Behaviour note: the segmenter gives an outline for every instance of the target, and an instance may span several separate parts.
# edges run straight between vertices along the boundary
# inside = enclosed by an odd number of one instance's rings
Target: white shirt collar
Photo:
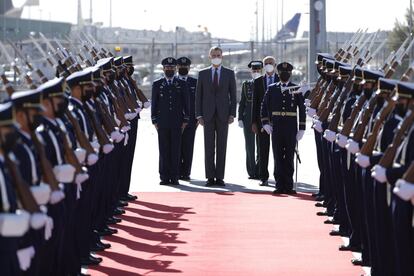
[[[217,71],[220,72],[222,67],[222,65],[221,65],[217,67],[212,66],[211,65],[211,70],[214,74],[215,69],[217,68]]]
[[[178,78],[182,80],[186,81],[188,77],[188,75],[182,76],[183,75],[178,75]]]

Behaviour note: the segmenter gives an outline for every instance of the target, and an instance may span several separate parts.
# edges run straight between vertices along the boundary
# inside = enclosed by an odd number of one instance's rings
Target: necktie
[[[268,78],[268,82],[267,86],[271,85],[273,82],[273,77],[271,76],[269,77]]]
[[[170,87],[171,83],[171,80],[168,80],[168,84]]]
[[[216,67],[215,69],[213,83],[214,87],[217,88],[218,88],[219,84],[218,77],[218,70]]]

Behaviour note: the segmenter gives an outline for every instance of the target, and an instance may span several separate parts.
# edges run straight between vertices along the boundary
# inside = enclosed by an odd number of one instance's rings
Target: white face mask
[[[253,79],[255,79],[261,76],[261,73],[257,72],[253,72],[255,73],[251,73]]]
[[[264,65],[266,66],[264,67],[267,73],[272,73],[274,70],[274,66],[271,64],[266,64],[268,65]]]
[[[222,59],[220,58],[214,58],[210,60],[212,61],[211,62],[212,64],[217,66],[221,64],[222,63]]]

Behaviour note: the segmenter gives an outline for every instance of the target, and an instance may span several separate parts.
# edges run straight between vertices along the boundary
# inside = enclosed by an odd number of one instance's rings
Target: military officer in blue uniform
[[[197,79],[192,77],[188,75],[190,68],[191,64],[191,60],[187,57],[181,57],[177,59],[178,78],[186,82],[188,87],[189,99],[189,104],[188,108],[189,114],[189,121],[182,134],[181,148],[180,167],[179,171],[181,180],[190,180],[191,170],[193,157],[194,143],[195,138],[196,130],[198,126],[198,122],[195,115],[195,94],[197,83]]]
[[[181,137],[182,133],[189,121],[189,96],[187,83],[175,76],[177,61],[173,57],[169,57],[162,60],[163,70],[165,76],[155,81],[152,86],[152,97],[151,116],[152,122],[158,132],[159,152],[159,169],[161,185],[178,185],[180,156],[181,148]]]
[[[252,129],[252,118],[253,98],[254,82],[256,78],[260,77],[262,73],[263,63],[262,61],[252,61],[247,65],[251,69],[252,79],[244,81],[242,85],[241,95],[241,99],[239,103],[238,116],[239,127],[243,128],[244,136],[245,140],[246,160],[246,169],[250,179],[259,179],[259,163],[258,151],[256,157],[256,139],[258,143],[258,139]]]
[[[296,193],[293,188],[294,158],[296,143],[303,138],[304,132],[306,128],[306,117],[303,94],[299,93],[295,93],[293,89],[289,89],[290,86],[298,86],[290,81],[291,73],[294,67],[289,63],[283,62],[277,65],[277,68],[280,81],[269,86],[262,103],[261,112],[261,118],[264,130],[267,134],[272,135],[272,143],[275,166],[275,174],[276,188],[273,193],[278,194],[284,193],[291,194]],[[298,124],[298,114],[299,116],[299,127]]]
[[[29,213],[23,210],[19,210],[18,201],[22,202],[17,196],[15,187],[5,161],[5,157],[10,153],[17,141],[17,125],[15,124],[13,108],[11,102],[0,104],[0,196],[0,245],[0,266],[2,269],[2,275],[21,275],[19,263],[24,263],[20,252],[20,261],[18,258],[17,252],[21,237],[28,231],[30,218]]]

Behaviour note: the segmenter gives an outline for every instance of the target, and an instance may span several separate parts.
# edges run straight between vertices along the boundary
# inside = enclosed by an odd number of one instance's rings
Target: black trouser
[[[127,195],[130,188],[132,167],[135,154],[135,149],[137,140],[138,122],[138,117],[129,122],[131,123],[131,129],[128,133],[129,137],[128,136],[128,141],[126,153],[127,162],[126,165],[124,179],[122,185],[121,183],[120,191],[120,195],[121,197],[125,197]]]
[[[159,167],[160,179],[163,181],[168,181],[170,180],[174,181],[178,180],[179,176],[179,162],[180,158],[181,146],[181,128],[159,128],[158,131],[159,153]]]
[[[413,216],[413,206],[411,201],[405,201],[393,194],[392,207],[392,217],[394,232],[395,246],[394,250],[395,254],[395,276],[403,276],[414,275],[414,229],[412,224]]]
[[[376,251],[377,253],[376,244],[374,241],[374,237],[376,229],[375,227],[373,198],[374,194],[373,183],[373,179],[371,176],[371,172],[372,166],[367,168],[361,168],[363,181],[361,186],[363,193],[363,200],[364,218],[364,222],[363,224],[365,233],[366,241],[364,245],[368,250],[369,254],[369,258],[371,262],[371,273],[373,276],[377,275],[378,264],[381,260],[376,259]]]
[[[291,191],[293,188],[294,160],[294,156],[296,144],[296,139],[297,129],[280,129],[274,128],[272,139],[273,155],[275,163],[275,173],[274,175],[276,183],[276,188],[285,191]]]
[[[270,147],[270,136],[264,131],[260,131],[259,129],[259,134],[257,135],[258,139],[258,148],[259,154],[258,158],[259,172],[259,176],[261,181],[265,181],[268,180],[269,176],[268,166]],[[276,172],[276,163],[274,169],[274,175]],[[273,152],[275,152],[274,149]]]
[[[355,155],[351,154],[352,161],[351,165],[354,171],[354,175],[355,179],[354,184],[354,193],[356,208],[357,208],[356,219],[358,226],[355,231],[359,231],[361,237],[362,255],[362,259],[365,265],[370,265],[370,256],[369,252],[367,232],[365,230],[364,221],[366,209],[365,211],[364,207],[363,198],[364,198],[363,194],[364,192],[362,187],[363,185],[363,179],[362,170],[359,166],[355,161]]]
[[[205,159],[205,168],[206,178],[210,179],[214,178],[222,180],[224,179],[225,172],[226,154],[227,148],[228,126],[228,121],[222,121],[217,114],[210,120],[205,122],[204,127],[204,137]]]
[[[393,231],[391,215],[391,208],[388,203],[387,196],[388,192],[391,196],[392,191],[387,191],[393,187],[385,183],[380,183],[373,179],[374,193],[374,217],[375,225],[374,238],[376,245],[377,251],[376,255],[378,260],[381,260],[377,263],[378,267],[378,275],[388,276],[389,275],[395,275],[394,268],[394,263],[395,259],[394,252],[394,246]]]
[[[17,254],[19,239],[21,238],[13,237],[4,237],[0,236],[0,245],[1,243],[0,252],[0,264],[1,270],[2,275],[8,276],[12,276],[21,275],[20,270]]]
[[[332,150],[331,143],[322,137],[321,140],[322,160],[324,171],[324,180],[326,184],[325,187],[324,200],[327,206],[327,211],[332,214],[334,213],[335,207],[334,184],[333,185],[332,172],[333,174],[331,163],[331,158]]]
[[[349,245],[354,247],[361,248],[361,236],[360,229],[361,227],[360,222],[358,219],[358,214],[360,211],[358,208],[356,197],[357,196],[355,180],[354,161],[345,148],[341,148],[341,167],[343,171],[345,178],[345,183],[344,187],[345,193],[345,201],[347,214],[351,230],[350,239]],[[348,161],[350,165],[348,168]]]
[[[181,149],[180,163],[179,168],[179,172],[180,176],[189,177],[191,174],[191,170],[193,158],[194,143],[197,126],[195,125],[191,125],[193,126],[187,126],[184,130],[182,134]]]
[[[325,173],[323,165],[322,140],[322,135],[318,131],[314,130],[315,136],[315,142],[316,146],[317,154],[318,167],[320,172],[319,181],[319,193],[320,195],[324,195],[325,191],[325,181],[324,176],[325,178]]]
[[[249,124],[249,120],[244,119],[246,120],[243,121],[244,125],[243,130],[245,141],[246,163],[246,167],[248,175],[252,178],[254,177],[255,178],[259,176],[258,153],[256,157],[256,146],[257,136],[252,130],[251,124]]]
[[[340,222],[339,230],[344,233],[349,234],[349,223],[348,218],[346,212],[345,200],[344,189],[344,177],[342,173],[341,166],[341,156],[340,147],[333,141],[332,164],[332,175],[334,176],[333,181],[333,185],[335,186],[336,202],[336,211],[337,217]]]

